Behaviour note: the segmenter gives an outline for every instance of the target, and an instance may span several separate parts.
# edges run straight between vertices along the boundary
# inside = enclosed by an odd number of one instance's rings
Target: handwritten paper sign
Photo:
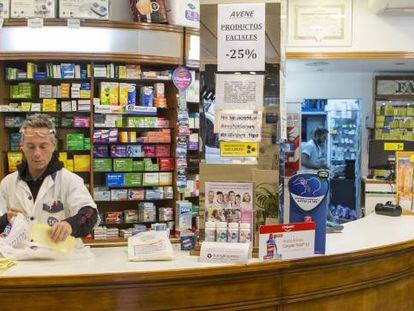
[[[255,142],[260,142],[261,138],[262,112],[249,110],[217,110],[216,112],[217,116],[216,129],[219,135],[219,140],[222,141]]]

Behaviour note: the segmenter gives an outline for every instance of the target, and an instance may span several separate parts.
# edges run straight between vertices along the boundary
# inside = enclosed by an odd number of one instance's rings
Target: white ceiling
[[[201,5],[200,41],[201,47],[201,62],[205,64],[215,64],[217,55],[217,5]],[[280,4],[272,3],[267,3],[266,8],[266,63],[279,63],[280,59]]]
[[[327,60],[315,60],[310,59],[306,60],[287,60],[287,72],[368,72],[378,73],[382,72],[386,73],[397,72],[414,72],[414,59],[361,59],[353,60],[349,59]],[[324,64],[318,64],[319,63],[326,63]]]

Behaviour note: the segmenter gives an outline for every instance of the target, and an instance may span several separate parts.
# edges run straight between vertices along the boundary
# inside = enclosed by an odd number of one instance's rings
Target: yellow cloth
[[[0,273],[5,271],[9,269],[11,267],[15,265],[15,262],[9,259],[5,258],[0,258]]]

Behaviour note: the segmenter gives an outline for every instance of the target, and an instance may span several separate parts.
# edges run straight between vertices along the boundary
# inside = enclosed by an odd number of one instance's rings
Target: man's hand
[[[70,224],[68,222],[64,221],[60,221],[60,222],[55,223],[52,228],[51,235],[51,240],[55,243],[64,242],[67,238],[72,232],[72,228]]]
[[[13,208],[9,209],[6,213],[7,215],[7,219],[10,224],[11,222],[11,221],[14,216],[17,216],[18,213],[23,213],[23,210],[19,208]]]

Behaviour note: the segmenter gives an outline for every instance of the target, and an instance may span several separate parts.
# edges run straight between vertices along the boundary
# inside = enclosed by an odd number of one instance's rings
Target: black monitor
[[[414,141],[394,141],[374,140],[370,140],[369,143],[369,169],[383,169],[392,170],[395,168],[396,154],[396,149],[400,151],[414,151]]]

